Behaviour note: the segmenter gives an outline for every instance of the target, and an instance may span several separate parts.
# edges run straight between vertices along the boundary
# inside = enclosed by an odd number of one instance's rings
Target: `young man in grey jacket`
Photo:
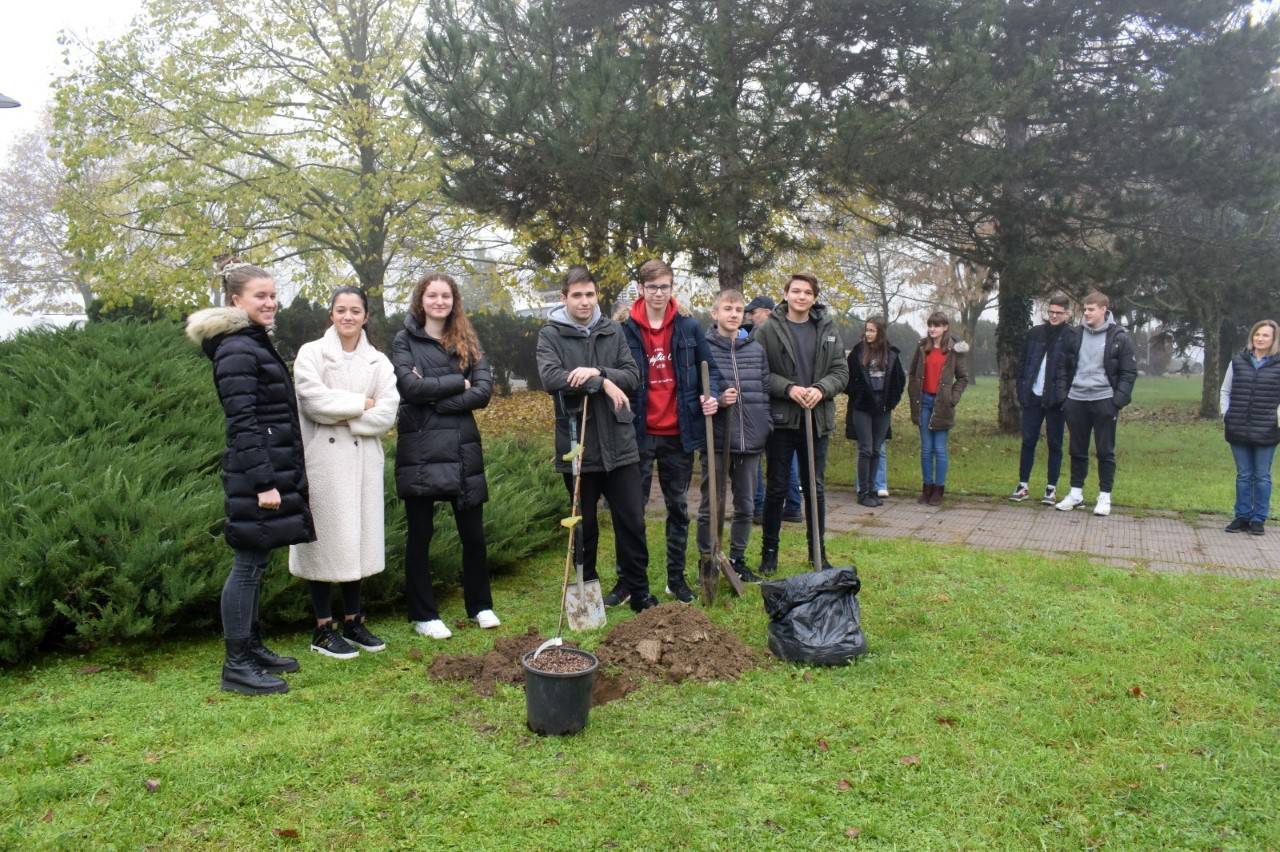
[[[600,313],[594,278],[584,266],[569,268],[562,286],[562,307],[554,310],[539,335],[535,357],[542,385],[556,397],[556,463],[572,495],[573,481],[571,462],[564,458],[570,449],[571,423],[581,423],[582,405],[589,405],[587,428],[579,438],[582,445],[580,509],[582,516],[579,539],[585,579],[597,579],[597,505],[602,494],[608,500],[613,523],[619,580],[629,594],[631,608],[637,612],[658,604],[648,585],[648,559],[638,450],[628,395],[639,383],[641,376],[618,325]]]
[[[1084,502],[1083,487],[1088,471],[1088,455],[1091,432],[1098,461],[1099,491],[1093,513],[1102,517],[1110,514],[1115,471],[1115,442],[1119,411],[1129,404],[1137,375],[1136,358],[1131,338],[1110,314],[1108,296],[1094,291],[1084,299],[1084,321],[1066,348],[1064,365],[1057,378],[1058,399],[1065,399],[1064,415],[1070,434],[1069,445],[1071,490],[1056,506],[1058,510],[1069,511]]]
[[[728,441],[729,459],[727,471],[717,466],[717,488],[721,514],[726,516],[727,484],[732,488],[733,508],[729,553],[731,565],[745,583],[758,583],[762,579],[746,566],[745,555],[753,520],[754,494],[761,456],[771,430],[768,363],[764,349],[759,343],[738,334],[745,311],[743,294],[735,289],[725,289],[718,294],[712,310],[713,325],[706,338],[710,351],[718,366],[724,388],[719,398],[720,408],[715,417],[714,432],[717,465],[724,459],[724,442]],[[704,447],[700,504],[697,519],[697,542],[700,554],[705,558],[712,552],[711,524],[721,520],[711,518],[708,465]]]

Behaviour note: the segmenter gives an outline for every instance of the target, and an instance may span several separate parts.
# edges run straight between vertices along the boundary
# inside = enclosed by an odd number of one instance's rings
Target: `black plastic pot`
[[[590,667],[582,672],[560,673],[541,671],[531,665],[534,651],[527,653],[522,659],[525,678],[527,725],[530,730],[541,735],[565,735],[580,732],[587,725],[594,675],[598,666],[597,657],[581,649],[559,648],[563,652],[573,653],[590,660]]]

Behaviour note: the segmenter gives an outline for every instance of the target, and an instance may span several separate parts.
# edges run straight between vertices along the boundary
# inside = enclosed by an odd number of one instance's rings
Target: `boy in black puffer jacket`
[[[725,440],[729,441],[729,470],[717,469],[717,484],[722,515],[725,511],[726,481],[731,482],[733,494],[733,514],[729,551],[731,564],[744,582],[757,583],[762,579],[747,567],[745,558],[752,522],[757,471],[772,425],[770,420],[768,363],[763,347],[739,332],[745,310],[743,293],[728,288],[718,294],[712,313],[715,323],[706,338],[724,385],[719,401],[721,408],[713,420],[717,454],[721,453]],[[704,447],[697,535],[698,551],[706,558],[712,547],[708,466]]]

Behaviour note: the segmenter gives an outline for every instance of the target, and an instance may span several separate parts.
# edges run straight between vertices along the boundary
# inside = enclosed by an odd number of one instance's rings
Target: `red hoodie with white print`
[[[661,326],[657,330],[650,326],[643,298],[636,300],[631,310],[631,316],[639,330],[647,362],[646,431],[649,435],[670,436],[680,435],[676,401],[675,372],[672,365],[671,345],[673,332],[673,323],[679,311],[675,297],[668,302]]]

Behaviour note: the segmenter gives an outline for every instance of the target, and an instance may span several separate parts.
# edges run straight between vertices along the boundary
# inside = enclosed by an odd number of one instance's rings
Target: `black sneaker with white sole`
[[[1022,502],[1029,498],[1029,492],[1028,487],[1020,482],[1009,496],[1008,499],[1013,502]]]
[[[695,597],[693,593],[682,576],[669,582],[665,589],[666,593],[671,595],[683,603],[692,603]]]
[[[1053,506],[1057,502],[1056,493],[1056,486],[1047,484],[1044,495],[1041,500],[1041,504]]]
[[[603,597],[603,601],[606,607],[615,607],[628,602],[630,598],[630,594],[623,583],[620,580],[609,593]]]
[[[367,627],[362,614],[358,614],[353,619],[345,620],[343,624],[343,638],[350,644],[368,652],[378,652],[384,650],[386,646],[384,641],[371,632]]]
[[[752,584],[757,584],[763,582],[763,578],[752,571],[746,564],[745,559],[730,559],[731,566],[737,573],[743,583]]]
[[[341,634],[336,623],[332,621],[317,627],[314,632],[310,650],[332,658],[345,660],[357,657],[359,653]]]

